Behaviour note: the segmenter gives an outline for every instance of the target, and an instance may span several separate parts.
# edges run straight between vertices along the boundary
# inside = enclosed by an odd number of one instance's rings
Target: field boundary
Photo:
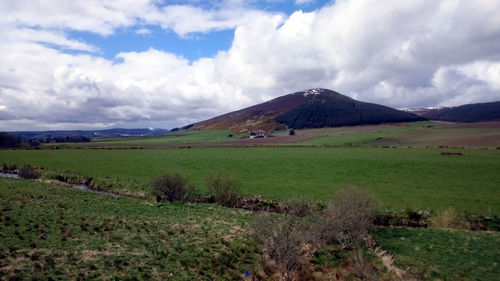
[[[414,277],[409,274],[409,268],[403,269],[397,266],[394,262],[394,255],[389,254],[379,246],[377,246],[375,241],[372,236],[369,235],[364,239],[370,250],[378,257],[381,262],[389,272],[394,272],[398,278],[402,281],[417,281],[420,280]]]

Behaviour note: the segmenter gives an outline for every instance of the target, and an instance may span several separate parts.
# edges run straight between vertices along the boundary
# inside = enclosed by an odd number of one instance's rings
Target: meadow
[[[382,212],[437,211],[452,207],[460,214],[464,212],[492,217],[500,215],[500,150],[496,148],[498,128],[454,126],[425,122],[410,124],[296,130],[298,136],[315,137],[304,142],[292,144],[272,142],[255,145],[249,142],[234,146],[220,147],[241,137],[229,137],[230,131],[185,131],[149,138],[132,138],[105,140],[73,144],[50,144],[40,149],[0,150],[0,165],[21,167],[27,163],[41,169],[44,179],[67,177],[85,181],[91,178],[94,187],[139,198],[104,195],[37,181],[0,178],[0,280],[48,279],[179,280],[242,280],[245,270],[263,280],[273,280],[263,268],[267,262],[263,260],[261,245],[255,241],[253,224],[256,213],[201,203],[156,203],[151,195],[151,180],[162,172],[181,172],[198,188],[198,195],[208,195],[206,175],[211,171],[223,168],[241,181],[243,196],[285,201],[289,198],[300,197],[327,202],[338,190],[352,185],[373,192],[382,204]],[[498,232],[395,227],[376,227],[372,233],[376,243],[394,257],[395,264],[420,280],[495,280],[500,273],[500,236]],[[334,244],[319,249],[311,261],[312,270],[318,281],[340,275],[340,280],[362,280],[353,252],[341,249]],[[362,251],[365,272],[378,280],[399,280],[387,270],[376,255],[365,246]],[[442,151],[462,153],[458,156],[442,156]],[[477,148],[463,148],[463,141]]]
[[[59,147],[66,148],[85,147],[96,148],[105,147],[109,148],[124,147],[163,147],[189,145],[198,144],[216,143],[232,141],[243,136],[234,137],[232,132],[228,130],[206,130],[204,131],[180,131],[170,132],[166,134],[155,136],[121,138],[103,139],[94,139],[90,142],[86,143],[52,143],[44,144],[45,147]]]
[[[239,280],[245,271],[253,270],[258,258],[258,249],[247,231],[250,212],[199,204],[153,204],[143,200],[105,195],[37,182],[11,179],[0,179],[0,280],[121,280]]]
[[[150,180],[163,171],[178,171],[188,176],[204,195],[208,193],[205,184],[206,174],[211,170],[224,169],[236,176],[243,184],[243,193],[248,196],[261,196],[265,198],[282,200],[289,197],[304,196],[317,200],[327,201],[337,189],[347,186],[357,186],[375,193],[386,208],[399,210],[407,208],[437,210],[448,207],[483,215],[499,215],[500,209],[500,150],[454,149],[461,152],[463,156],[441,156],[443,149],[411,148],[399,148],[343,147],[339,148],[319,147],[201,147],[186,149],[131,149],[125,150],[87,149],[39,150],[0,150],[0,162],[21,166],[26,163],[43,167],[49,171],[93,177],[96,183],[102,182],[101,188],[111,190],[150,193]]]
[[[492,232],[475,232],[459,230],[418,229],[403,228],[378,228],[375,235],[376,240],[382,248],[395,255],[395,262],[405,268],[409,268],[410,273],[422,280],[496,280],[500,274],[500,254],[498,250],[500,245],[500,234]]]
[[[371,147],[389,146],[390,147],[414,147],[427,148],[431,147],[454,148],[486,148],[495,149],[500,147],[500,122],[464,123],[455,123],[435,121],[423,121],[409,123],[374,125],[330,128],[295,130],[296,136],[315,136],[316,138],[300,143],[300,145],[337,147],[356,147],[360,146]]]
[[[245,280],[244,271],[258,278],[269,278],[262,269],[261,248],[254,239],[252,224],[255,214],[251,212],[208,204],[176,203],[154,203],[149,200],[110,196],[37,181],[0,178],[0,280],[54,280],[58,279],[89,280]],[[377,243],[395,257],[396,265],[401,268],[410,268],[410,273],[421,280],[495,280],[500,272],[499,261],[500,234],[496,232],[482,232],[430,229],[390,228],[377,228],[373,234]],[[351,252],[330,245],[319,251],[312,261],[315,276],[322,278],[332,278],[340,276],[346,280],[361,280],[356,270],[360,266],[352,259]],[[379,280],[398,280],[393,273],[387,271],[375,255],[365,248],[363,252],[365,268],[369,268],[370,276]]]

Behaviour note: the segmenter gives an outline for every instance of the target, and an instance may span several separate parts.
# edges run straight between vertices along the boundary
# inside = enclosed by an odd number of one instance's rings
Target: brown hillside
[[[303,104],[313,96],[311,95],[305,95],[303,91],[276,98],[267,102],[229,113],[204,121],[194,124],[195,125],[191,128],[195,130],[210,129],[229,129],[236,133],[242,133],[251,130],[263,130],[267,132],[271,132],[281,125],[274,120],[274,118]]]

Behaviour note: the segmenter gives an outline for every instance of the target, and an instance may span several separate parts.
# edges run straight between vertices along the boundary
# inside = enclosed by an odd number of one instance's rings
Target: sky
[[[0,7],[0,131],[78,129],[135,128],[155,127],[168,129],[182,126],[263,102],[289,93],[312,88],[328,88],[359,100],[400,108],[451,106],[500,100],[500,1],[490,0],[411,0],[339,0],[335,1],[303,0],[221,0],[217,1],[123,0],[22,0],[2,0]]]

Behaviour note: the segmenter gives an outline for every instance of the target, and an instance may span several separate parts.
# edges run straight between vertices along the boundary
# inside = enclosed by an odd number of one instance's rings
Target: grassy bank
[[[377,241],[382,248],[395,255],[395,263],[403,268],[409,268],[411,274],[423,280],[497,280],[500,275],[500,234],[496,232],[477,232],[458,230],[419,229],[399,228],[379,228],[375,236]]]
[[[240,279],[245,270],[251,270],[257,260],[256,246],[252,242],[246,229],[250,215],[240,211],[199,204],[170,204],[154,206],[145,201],[128,198],[118,198],[64,187],[12,179],[0,179],[0,279],[17,278],[21,280],[34,279],[66,279],[81,280],[85,279],[170,280],[225,280]]]

